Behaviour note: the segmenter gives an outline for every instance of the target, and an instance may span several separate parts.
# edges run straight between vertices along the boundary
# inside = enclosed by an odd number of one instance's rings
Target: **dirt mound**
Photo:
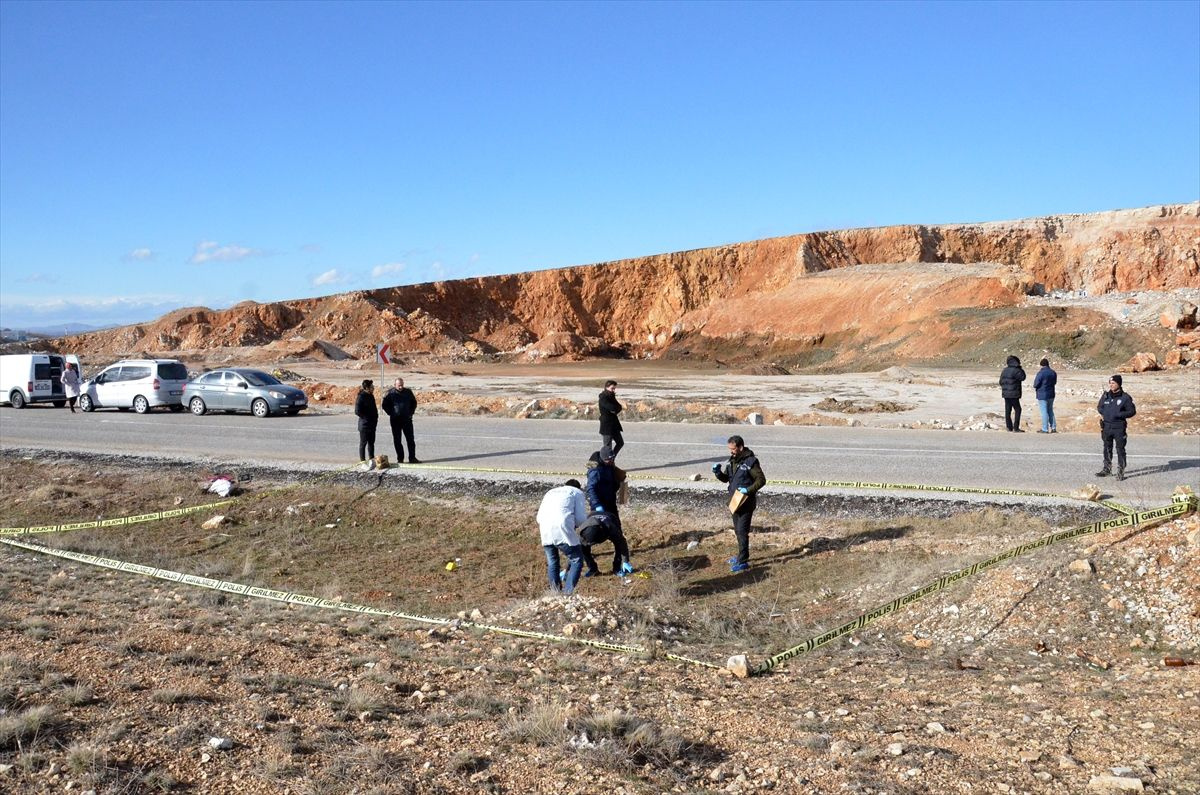
[[[957,346],[952,358],[994,336],[995,328],[964,328],[957,313],[988,309],[1003,332],[1042,327],[1028,316],[1027,296],[1059,291],[1095,296],[1130,289],[1173,291],[1200,287],[1200,203],[1113,212],[967,225],[885,227],[812,233],[578,267],[363,291],[271,304],[243,303],[221,312],[200,307],[177,310],[154,322],[64,338],[53,343],[56,349],[112,358],[134,354],[183,356],[217,348],[271,346],[279,358],[372,359],[375,344],[386,341],[397,356],[421,355],[452,362],[503,356],[535,361],[616,355],[640,358],[728,359],[732,366],[749,366],[766,358],[784,370],[819,368],[841,370],[943,358]],[[1069,306],[1046,307],[1061,311],[1059,329],[1043,335],[1047,351],[1061,352],[1082,323]],[[1162,329],[1137,343],[1164,357],[1173,344]],[[1103,316],[1096,321],[1102,328],[1120,329],[1119,321]],[[1123,360],[1138,351],[1116,350]]]

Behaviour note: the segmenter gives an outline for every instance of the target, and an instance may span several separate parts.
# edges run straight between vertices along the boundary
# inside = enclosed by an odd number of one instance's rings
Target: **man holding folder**
[[[756,493],[767,483],[758,460],[753,451],[746,447],[742,436],[735,435],[728,438],[729,460],[724,467],[718,463],[712,464],[712,472],[719,481],[727,483],[730,496],[729,509],[732,515],[733,528],[738,544],[738,556],[729,560],[732,573],[749,571],[749,535],[752,515],[756,507]]]

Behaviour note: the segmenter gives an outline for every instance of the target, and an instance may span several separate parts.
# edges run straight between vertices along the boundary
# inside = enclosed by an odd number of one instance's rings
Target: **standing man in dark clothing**
[[[730,457],[725,467],[718,463],[713,464],[712,471],[718,480],[728,484],[728,492],[732,499],[735,494],[743,495],[741,502],[732,512],[733,528],[738,545],[738,556],[729,560],[733,574],[749,570],[749,536],[752,516],[756,506],[756,494],[767,483],[758,460],[753,451],[746,447],[742,436],[734,435],[727,440]]]
[[[361,461],[373,460],[375,455],[374,448],[378,415],[378,410],[373,393],[373,382],[367,379],[362,381],[361,388],[356,399],[354,413],[358,417],[359,447],[359,456]]]
[[[1020,399],[1022,390],[1021,383],[1026,379],[1026,374],[1021,366],[1019,358],[1015,356],[1009,356],[1005,367],[1001,374],[999,381],[1005,405],[1005,418],[1007,430],[1011,432],[1023,432],[1020,427],[1021,408]]]
[[[1042,426],[1038,433],[1056,433],[1056,422],[1053,407],[1057,378],[1057,374],[1049,365],[1048,359],[1043,358],[1040,363],[1041,368],[1035,376],[1034,385],[1041,416]]]
[[[1101,430],[1103,446],[1103,469],[1095,474],[1098,478],[1110,475],[1112,471],[1113,448],[1115,443],[1117,454],[1117,467],[1116,478],[1119,482],[1124,479],[1126,463],[1127,420],[1137,414],[1133,398],[1122,390],[1122,375],[1115,374],[1110,377],[1107,390],[1103,393],[1098,403],[1097,410],[1101,417]]]
[[[413,392],[404,386],[403,378],[396,378],[393,386],[383,398],[382,405],[384,413],[388,415],[396,453],[397,464],[405,461],[404,449],[401,441],[402,437],[406,441],[408,450],[408,462],[413,463],[421,463],[415,454],[415,448],[413,424],[413,416],[417,407],[417,400]]]
[[[620,484],[625,479],[625,472],[614,465],[614,454],[611,448],[605,447],[592,454],[587,464],[587,480],[585,492],[591,512],[606,514],[612,518],[618,530],[621,529],[617,495]]]
[[[603,391],[599,394],[598,403],[600,419],[600,433],[605,448],[611,449],[613,456],[617,455],[623,446],[622,425],[618,416],[624,407],[616,398],[617,381],[613,380],[607,380],[604,385]]]
[[[613,517],[606,513],[592,513],[584,523],[577,528],[583,544],[583,559],[587,568],[583,576],[590,577],[597,575],[600,571],[592,554],[592,546],[612,540],[614,548],[612,571],[614,575],[631,575],[634,571],[630,561],[628,546],[618,522],[614,521]]]

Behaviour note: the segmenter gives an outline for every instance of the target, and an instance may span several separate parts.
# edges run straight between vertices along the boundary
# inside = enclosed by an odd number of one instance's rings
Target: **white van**
[[[36,402],[52,402],[55,407],[66,406],[66,399],[60,379],[66,363],[70,362],[75,364],[77,372],[81,372],[78,356],[49,353],[31,353],[27,354],[10,354],[0,356],[0,402],[7,403],[19,409]]]
[[[177,412],[183,410],[182,397],[188,378],[187,368],[181,361],[170,359],[139,359],[116,362],[82,384],[79,405],[85,413],[100,408],[132,409],[141,415],[156,406],[166,406]]]

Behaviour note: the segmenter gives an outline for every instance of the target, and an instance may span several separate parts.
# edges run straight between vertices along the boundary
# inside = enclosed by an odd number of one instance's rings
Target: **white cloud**
[[[58,283],[58,279],[45,273],[33,273],[17,279],[17,282],[34,284],[38,283],[49,284],[54,284]]]
[[[150,248],[142,247],[130,251],[125,257],[126,260],[133,261],[147,261],[155,259],[155,253]]]
[[[386,263],[388,264],[378,265],[373,268],[371,272],[372,279],[379,279],[390,274],[398,274],[404,271],[406,267],[404,263]]]
[[[61,296],[50,298],[40,298],[7,295],[0,303],[0,325],[12,328],[32,328],[69,323],[79,323],[96,326],[115,325],[149,321],[183,306],[197,304],[196,300],[185,300],[182,296],[149,294],[138,296]]]
[[[340,273],[338,269],[334,268],[326,271],[313,278],[312,283],[313,286],[321,286],[339,284],[344,283],[350,279],[347,275]]]
[[[222,245],[214,241],[203,241],[197,244],[196,249],[189,262],[193,264],[202,264],[208,262],[234,262],[250,257],[264,255],[263,251],[234,244],[228,245]]]

